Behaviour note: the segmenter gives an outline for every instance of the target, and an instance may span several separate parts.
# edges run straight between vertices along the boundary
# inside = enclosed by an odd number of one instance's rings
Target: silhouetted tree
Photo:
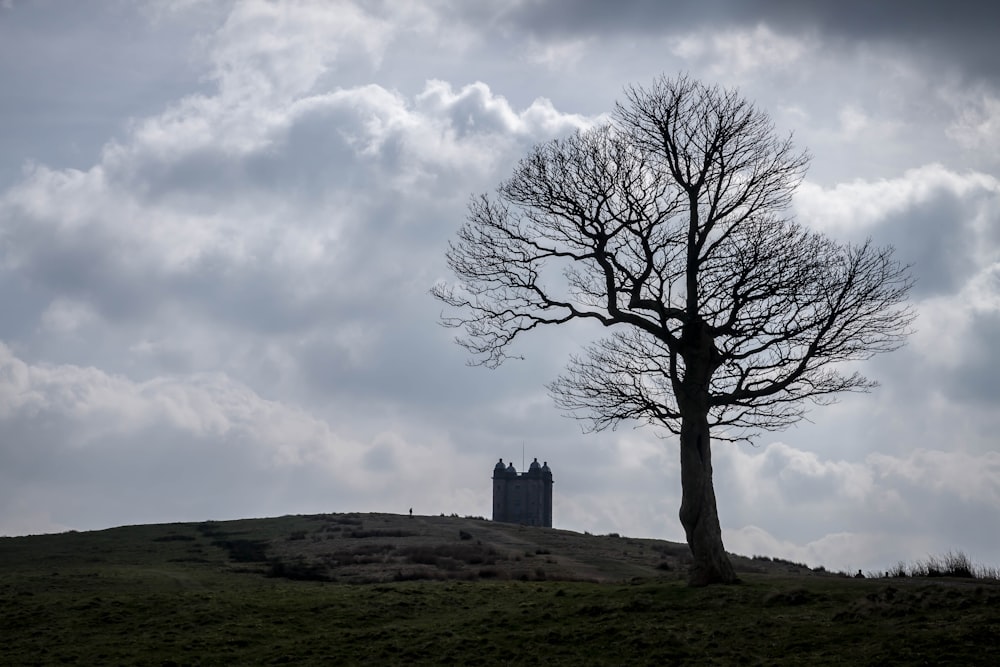
[[[473,353],[474,363],[495,367],[507,358],[511,344],[522,334],[543,325],[590,319],[612,329],[612,333],[571,359],[567,373],[548,386],[558,405],[600,430],[633,419],[663,426],[679,436],[682,491],[680,517],[693,558],[689,581],[692,585],[738,581],[723,546],[712,477],[711,439],[748,440],[762,429],[781,429],[802,417],[806,399],[823,404],[838,392],[868,390],[876,384],[856,372],[838,370],[836,362],[859,361],[900,346],[913,316],[904,302],[912,280],[887,247],[841,244],[803,227],[784,214],[810,158],[776,135],[769,117],[737,93],[682,77],[658,79],[650,88],[630,87],[609,124],[535,146],[493,196],[484,195],[471,201],[467,218],[446,256],[460,283],[436,285],[433,295],[461,312],[443,323],[466,330],[459,342]]]

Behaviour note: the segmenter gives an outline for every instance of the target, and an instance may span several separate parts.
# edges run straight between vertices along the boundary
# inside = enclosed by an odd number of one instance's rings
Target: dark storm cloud
[[[45,296],[66,295],[91,303],[111,320],[132,319],[149,314],[151,307],[149,291],[150,275],[129,261],[133,249],[124,246],[121,241],[100,228],[63,229],[59,234],[49,234],[38,220],[26,215],[20,216],[16,213],[5,220],[4,248],[0,250],[0,259],[17,265],[23,287]],[[123,280],[123,274],[130,276]]]
[[[628,0],[614,3],[601,0],[527,0],[494,17],[498,23],[539,36],[570,37],[577,35],[603,37],[613,34],[645,33],[676,34],[691,30],[722,29],[764,23],[784,31],[814,30],[839,39],[896,45],[940,61],[955,64],[972,76],[1000,83],[996,43],[997,27],[1000,23],[1000,3],[966,0],[944,3],[929,0],[907,1],[843,0],[835,3],[822,0],[710,0],[694,3],[662,2],[658,0]]]
[[[978,242],[974,231],[974,222],[981,201],[987,201],[996,197],[993,193],[981,193],[977,196],[961,196],[951,191],[941,188],[916,205],[889,216],[872,231],[873,240],[880,245],[894,246],[898,260],[911,265],[918,278],[912,292],[914,298],[954,293],[980,270],[975,258]]]

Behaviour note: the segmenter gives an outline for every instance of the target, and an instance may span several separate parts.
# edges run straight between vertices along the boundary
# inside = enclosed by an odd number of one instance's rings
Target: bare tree
[[[635,420],[662,426],[680,437],[682,496],[680,517],[694,559],[688,579],[693,586],[738,581],[723,546],[712,477],[711,439],[748,440],[762,429],[781,429],[802,417],[806,400],[823,404],[839,392],[868,390],[876,384],[856,372],[843,373],[836,363],[863,360],[901,346],[913,317],[905,301],[912,280],[889,248],[841,244],[803,227],[784,214],[810,160],[787,139],[777,137],[769,117],[737,93],[683,77],[658,79],[650,88],[630,87],[610,124],[536,146],[492,196],[477,197],[446,256],[460,283],[435,286],[432,294],[460,312],[443,323],[466,330],[459,342],[473,353],[474,362],[494,367],[505,360],[515,339],[539,326],[591,319],[613,331],[571,359],[567,373],[548,386],[557,403],[598,430]]]

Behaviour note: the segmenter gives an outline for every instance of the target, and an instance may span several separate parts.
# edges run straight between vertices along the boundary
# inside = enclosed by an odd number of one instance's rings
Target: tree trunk
[[[703,411],[699,416],[684,414],[680,437],[682,498],[680,517],[693,558],[689,573],[688,583],[692,586],[701,586],[720,583],[727,584],[738,583],[739,579],[724,549],[713,483],[711,459],[711,443],[707,415]]]

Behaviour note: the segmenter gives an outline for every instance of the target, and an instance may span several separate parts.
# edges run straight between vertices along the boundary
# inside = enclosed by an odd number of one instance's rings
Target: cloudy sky
[[[573,350],[601,332],[583,327],[539,332],[519,346],[526,359],[492,370],[468,367],[427,290],[448,275],[443,256],[473,194],[492,190],[531,145],[602,122],[626,86],[684,72],[708,82],[739,88],[814,157],[793,204],[799,221],[845,241],[875,238],[914,266],[915,332],[905,348],[863,366],[882,387],[809,412],[809,421],[746,446],[717,443],[715,479],[726,546],[737,553],[774,555],[839,569],[874,569],[958,548],[984,564],[1000,565],[1000,148],[1000,70],[995,33],[1000,5],[976,2],[805,2],[721,0],[668,9],[674,3],[579,1],[293,2],[0,0],[0,534],[14,535],[141,523],[343,511],[491,514],[490,474],[497,458],[547,460],[554,471],[556,527],[683,540],[676,441],[648,427],[588,435],[556,409],[545,391]]]

